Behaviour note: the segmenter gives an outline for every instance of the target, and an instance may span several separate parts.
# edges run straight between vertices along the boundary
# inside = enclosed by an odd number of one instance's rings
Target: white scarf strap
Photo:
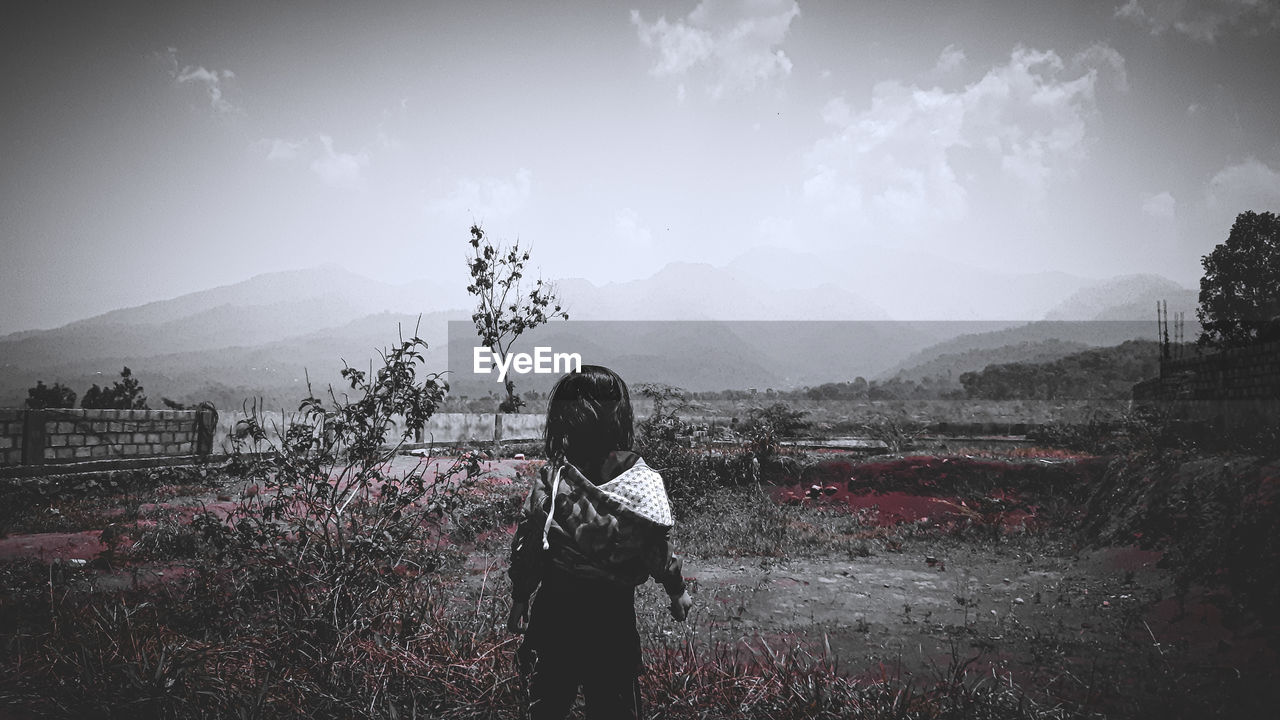
[[[551,480],[550,506],[547,513],[547,517],[544,524],[543,533],[542,544],[544,551],[549,549],[549,530],[552,524],[559,481],[560,466],[557,462],[552,469]]]

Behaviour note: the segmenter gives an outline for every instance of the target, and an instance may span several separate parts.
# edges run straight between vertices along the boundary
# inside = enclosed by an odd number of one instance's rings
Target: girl
[[[548,462],[525,501],[513,543],[509,573],[514,590],[508,628],[526,636],[517,655],[530,699],[528,718],[565,718],[582,686],[588,718],[640,718],[638,679],[641,660],[634,605],[635,588],[653,576],[672,598],[671,615],[683,622],[692,603],[684,586],[681,561],[674,553],[669,537],[673,522],[662,478],[631,450],[633,442],[633,414],[626,385],[617,374],[601,366],[586,365],[558,380],[549,397],[545,431],[545,449]],[[531,615],[527,599],[538,588]]]

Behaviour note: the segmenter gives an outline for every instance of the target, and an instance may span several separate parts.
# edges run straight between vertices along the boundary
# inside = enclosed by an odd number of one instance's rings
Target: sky
[[[10,2],[0,23],[0,242],[1,332],[51,327],[98,313],[242,280],[260,273],[333,263],[378,280],[464,285],[467,228],[479,221],[491,236],[530,246],[541,274],[603,283],[643,278],[672,262],[726,264],[755,247],[787,248],[844,264],[890,248],[1004,272],[1059,271],[1092,278],[1155,272],[1194,288],[1202,256],[1224,239],[1237,212],[1280,210],[1280,4],[1269,0],[922,1],[714,0],[670,2],[246,2]]]

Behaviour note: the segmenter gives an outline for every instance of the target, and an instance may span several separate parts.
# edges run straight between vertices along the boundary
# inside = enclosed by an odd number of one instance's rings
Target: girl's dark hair
[[[566,459],[581,467],[590,467],[602,461],[613,450],[631,450],[634,442],[633,413],[626,384],[616,373],[602,366],[582,365],[579,370],[565,375],[556,383],[549,396],[544,435],[544,448],[548,459]]]

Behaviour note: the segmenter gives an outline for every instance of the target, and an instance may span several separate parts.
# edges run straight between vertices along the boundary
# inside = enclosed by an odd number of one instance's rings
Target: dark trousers
[[[591,720],[639,720],[641,710],[638,678],[633,673],[629,678],[621,674],[595,673],[534,655],[526,682],[529,702],[526,717],[530,720],[560,720],[566,718],[576,699],[580,686],[585,702],[586,719]]]
[[[518,654],[529,702],[527,716],[531,720],[560,720],[568,715],[581,686],[588,720],[639,719],[641,712],[638,678],[640,667],[640,647],[634,608],[634,588],[584,581],[552,572],[548,575],[533,602],[527,634]]]

